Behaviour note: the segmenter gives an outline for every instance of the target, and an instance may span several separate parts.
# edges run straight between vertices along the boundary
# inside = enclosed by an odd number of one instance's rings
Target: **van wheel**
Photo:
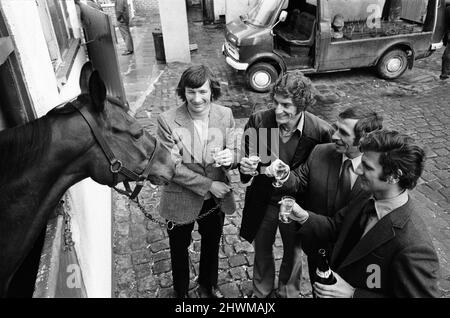
[[[377,71],[381,78],[388,79],[394,79],[400,77],[405,71],[407,67],[408,61],[407,55],[405,51],[398,49],[393,50],[389,51],[378,61],[377,66]]]
[[[258,92],[268,92],[272,83],[274,83],[278,77],[278,73],[275,68],[275,67],[270,64],[266,63],[258,63],[249,68],[247,75],[247,80],[250,87],[254,90]]]

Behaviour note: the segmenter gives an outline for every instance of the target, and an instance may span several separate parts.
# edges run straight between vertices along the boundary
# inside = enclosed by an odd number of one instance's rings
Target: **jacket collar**
[[[391,240],[395,237],[395,232],[394,228],[403,228],[404,226],[410,218],[410,211],[413,209],[410,196],[407,203],[388,214],[376,223],[372,229],[368,231],[354,247],[349,254],[344,260],[340,268],[347,266],[361,259],[383,244]],[[361,213],[361,209],[359,209],[358,213],[352,213],[352,223],[359,218],[355,217]],[[344,237],[346,236],[351,225],[351,223],[340,236]],[[336,245],[336,252],[340,252],[337,249]],[[363,204],[359,207],[362,208]]]
[[[307,111],[304,111],[304,116],[303,114],[302,118],[299,123],[303,125],[302,131],[302,135],[310,136],[314,135],[314,126],[315,126],[312,118],[312,114]],[[277,125],[275,111],[274,109],[270,109],[267,113],[267,116],[263,116],[263,122],[261,126],[263,127],[270,128],[278,128],[278,123]]]
[[[305,116],[305,121],[304,125],[303,132],[302,136],[307,136],[307,137],[312,139],[316,142],[318,142],[318,140],[313,136],[315,136],[317,135],[316,130],[316,123],[312,116],[313,116],[310,112],[306,111],[304,112]]]
[[[191,157],[200,162],[200,154],[193,149],[194,145],[199,145],[200,143],[194,128],[194,123],[191,117],[187,108],[187,104],[185,103],[176,109],[175,114],[174,122],[180,126],[180,128],[185,129],[189,132],[190,136],[184,136],[181,140],[185,150],[191,155]],[[223,131],[226,127],[226,123],[223,122],[223,115],[215,103],[211,103],[209,115],[207,145],[217,137],[217,129],[221,130],[223,134]]]
[[[186,128],[193,127],[193,121],[189,113],[186,102],[184,104],[177,108],[175,116],[175,122],[181,126]],[[222,123],[222,116],[220,112],[214,103],[211,103],[210,111],[208,117],[209,115],[209,127],[216,127]]]
[[[193,125],[192,120],[187,108],[187,104],[185,102],[184,104],[177,108],[175,114],[175,119],[174,121],[181,126],[187,128],[191,126],[193,127]]]

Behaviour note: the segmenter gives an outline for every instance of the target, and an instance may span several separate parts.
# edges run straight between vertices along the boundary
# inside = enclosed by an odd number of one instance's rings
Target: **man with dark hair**
[[[360,184],[361,180],[355,172],[361,161],[362,154],[359,149],[359,141],[368,133],[382,128],[382,117],[375,112],[361,106],[348,107],[338,115],[338,119],[335,125],[336,130],[332,137],[332,143],[322,144],[316,146],[306,162],[291,172],[283,187],[288,192],[298,192],[297,197],[302,207],[318,214],[332,217],[339,210],[346,205],[353,199],[361,195],[363,191]],[[319,247],[326,248],[330,253],[332,246],[328,244],[322,244],[315,239],[311,242],[303,242],[303,250],[311,249],[315,250],[308,257],[308,266],[311,284],[314,284],[314,273],[317,265],[316,260],[316,253]]]
[[[118,22],[118,27],[126,46],[126,51],[123,52],[122,55],[128,55],[133,54],[134,50],[133,40],[131,35],[129,23],[130,23],[130,17],[128,4],[128,0],[115,0],[115,7],[116,19]]]
[[[370,198],[363,197],[352,201],[332,218],[307,211],[295,204],[290,217],[302,224],[299,233],[304,238],[336,242],[331,257],[331,267],[338,282],[333,285],[326,285],[314,282],[314,292],[319,297],[438,297],[437,282],[439,267],[437,255],[425,224],[420,216],[421,212],[418,204],[408,195],[408,190],[413,189],[423,171],[425,154],[421,148],[413,143],[411,138],[394,131],[379,130],[368,134],[361,142],[360,148],[363,153],[361,163],[356,172],[361,177],[361,187],[371,194]]]
[[[160,202],[160,214],[167,220],[174,290],[177,298],[189,297],[189,258],[188,247],[191,243],[191,234],[196,221],[198,225],[198,230],[201,236],[201,245],[198,281],[199,286],[198,291],[200,298],[222,298],[223,296],[218,287],[218,254],[224,219],[224,214],[232,214],[235,210],[235,203],[228,170],[237,166],[236,160],[238,151],[232,141],[235,124],[231,109],[215,104],[216,99],[220,97],[220,84],[206,65],[190,66],[182,73],[176,92],[183,102],[181,106],[162,113],[158,118],[158,128],[157,133],[163,147],[167,147],[171,152],[175,161],[181,162],[172,180],[163,189]],[[219,149],[213,162],[211,156],[212,148]]]
[[[279,210],[278,202],[282,196],[288,194],[272,186],[274,166],[281,161],[287,164],[293,170],[305,161],[316,144],[331,142],[332,126],[305,110],[315,102],[314,91],[311,81],[304,76],[299,70],[285,74],[279,78],[272,88],[271,94],[274,104],[271,109],[258,112],[250,116],[245,128],[243,139],[242,158],[240,162],[241,182],[246,183],[252,180],[251,185],[247,188],[240,232],[241,237],[254,244],[255,253],[253,271],[253,290],[254,296],[260,298],[269,297],[274,290],[275,272],[275,266],[273,254],[273,246],[277,229],[279,227],[283,243],[283,259],[280,266],[277,295],[281,297],[299,298],[300,294],[301,262],[302,251],[295,234],[295,224],[279,223],[278,214]],[[256,167],[260,174],[252,178],[255,168],[249,160],[249,155],[258,155],[261,159],[261,163]]]

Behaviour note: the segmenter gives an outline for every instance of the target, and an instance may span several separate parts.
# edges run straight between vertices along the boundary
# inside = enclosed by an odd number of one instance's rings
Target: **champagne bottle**
[[[337,281],[330,268],[328,262],[325,249],[319,249],[318,253],[317,266],[315,278],[315,281],[322,284],[327,285],[332,285],[336,283],[336,281]]]

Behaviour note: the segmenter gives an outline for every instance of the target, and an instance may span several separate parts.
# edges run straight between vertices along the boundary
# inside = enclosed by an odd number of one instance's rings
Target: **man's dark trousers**
[[[224,213],[220,211],[216,211],[198,221],[198,230],[201,236],[200,266],[199,271],[198,283],[207,288],[217,286],[218,272],[218,256],[220,241],[224,219]],[[174,289],[178,296],[182,296],[188,293],[190,280],[189,269],[189,257],[188,248],[191,243],[191,235],[195,222],[175,227],[174,229],[168,230],[170,249],[172,264],[172,272]],[[207,212],[216,205],[213,199],[204,201],[200,215]]]
[[[134,51],[134,47],[132,38],[129,25],[128,23],[118,23],[119,30],[124,40],[126,47],[127,51],[132,52]]]

